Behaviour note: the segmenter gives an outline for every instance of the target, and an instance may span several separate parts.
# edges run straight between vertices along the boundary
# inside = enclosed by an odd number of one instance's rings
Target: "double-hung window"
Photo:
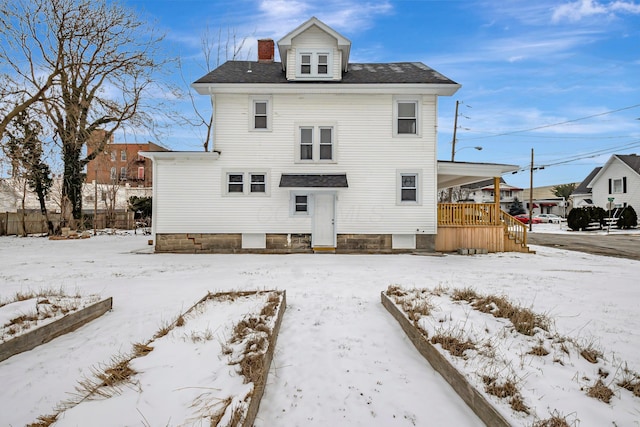
[[[117,178],[116,171],[116,167],[111,167],[110,170],[110,179],[111,181],[115,181]]]
[[[319,149],[319,160],[333,160],[333,127],[320,127],[319,130],[320,134]]]
[[[332,53],[329,51],[320,51],[311,49],[298,52],[297,59],[298,67],[297,65],[296,74],[298,78],[332,79]]]
[[[250,109],[249,120],[249,131],[271,131],[271,96],[250,96],[249,109]]]
[[[127,154],[125,150],[121,150],[121,161],[126,161],[127,158]]]
[[[127,176],[127,168],[125,167],[121,167],[120,170],[120,179],[122,180],[126,180]]]
[[[299,160],[313,160],[313,143],[314,127],[300,127],[300,153]]]
[[[397,204],[403,205],[405,204],[421,205],[420,172],[416,171],[398,171],[397,176]]]
[[[326,126],[298,126],[297,129],[298,134],[297,137],[295,158],[297,162],[336,162],[336,130],[335,126]]]
[[[627,192],[626,185],[626,177],[622,177],[624,178],[609,179],[609,193],[612,194],[621,193],[625,193]]]
[[[420,115],[420,105],[417,99],[394,98],[394,122],[393,126],[394,130],[394,135],[398,136],[407,135],[420,135],[420,123],[419,119]]]
[[[244,173],[227,173],[227,192],[230,194],[244,194]]]
[[[326,75],[328,74],[329,66],[329,55],[327,54],[318,54],[317,58],[317,74],[322,75]]]
[[[266,189],[266,175],[261,173],[250,173],[250,193],[265,193]]]

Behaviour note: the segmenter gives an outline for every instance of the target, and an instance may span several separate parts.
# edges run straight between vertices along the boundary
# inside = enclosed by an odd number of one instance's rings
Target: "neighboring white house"
[[[350,64],[351,41],[313,17],[278,41],[277,47],[282,63],[274,62],[276,44],[270,39],[258,41],[258,61],[229,61],[192,84],[198,93],[211,97],[214,110],[214,152],[187,152],[139,153],[154,160],[153,235],[157,252],[228,252],[257,251],[276,252],[337,251],[386,252],[412,250],[433,251],[437,227],[437,188],[477,181],[516,169],[512,166],[486,164],[461,166],[436,161],[437,97],[454,95],[460,85],[420,62]]]
[[[602,167],[595,167],[589,174],[579,185],[575,188],[570,197],[571,207],[574,208],[578,208],[594,206],[592,197],[592,190],[589,186],[594,177],[598,174]]]
[[[620,207],[631,206],[636,210],[640,210],[640,156],[635,154],[625,155],[616,154],[611,156],[604,166],[594,169],[591,173],[572,194],[574,207],[592,205],[608,209],[609,199],[613,198],[612,207]]]
[[[495,195],[495,188],[493,180],[491,179],[469,184],[460,187],[461,202],[486,203],[493,203]],[[499,189],[499,196],[501,209],[508,212],[513,202],[517,200],[523,202],[524,194],[522,188],[509,185],[501,178]]]

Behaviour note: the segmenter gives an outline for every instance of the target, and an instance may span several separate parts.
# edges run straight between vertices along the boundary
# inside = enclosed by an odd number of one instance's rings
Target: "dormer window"
[[[310,51],[306,50],[298,52],[298,60],[297,77],[302,78],[318,78],[316,79],[332,78],[332,68],[331,66],[332,56],[331,52],[325,51]]]
[[[310,75],[311,73],[311,54],[305,54],[301,55],[301,62],[300,60],[301,68],[301,74],[306,75]]]
[[[319,54],[318,57],[318,74],[328,74],[328,55]]]

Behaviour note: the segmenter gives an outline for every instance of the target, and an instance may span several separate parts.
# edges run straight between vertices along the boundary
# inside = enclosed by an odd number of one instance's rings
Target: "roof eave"
[[[455,83],[366,83],[360,84],[338,83],[315,83],[311,82],[301,83],[288,83],[195,83],[191,85],[200,95],[211,95],[225,93],[250,93],[254,94],[275,93],[289,94],[322,93],[339,93],[344,94],[367,93],[390,94],[414,94],[448,96],[455,94],[462,85]]]
[[[140,156],[153,160],[151,161],[166,160],[172,161],[179,160],[186,160],[193,161],[200,160],[204,161],[215,160],[219,158],[220,154],[217,152],[174,151],[155,152],[151,151],[141,151],[138,153]]]

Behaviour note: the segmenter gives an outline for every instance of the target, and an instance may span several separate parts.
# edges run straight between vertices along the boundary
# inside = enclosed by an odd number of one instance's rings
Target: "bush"
[[[616,225],[619,229],[625,229],[634,228],[637,226],[638,222],[637,214],[632,206],[627,206],[621,209],[618,218]]]
[[[567,217],[567,223],[568,227],[575,231],[583,230],[587,227],[590,221],[590,218],[586,209],[587,208],[573,208],[569,213]]]
[[[570,211],[567,220],[568,227],[575,231],[583,230],[589,227],[590,224],[597,222],[600,228],[605,224],[605,218],[607,217],[607,213],[603,208],[597,207],[585,207],[583,208],[575,208]]]

